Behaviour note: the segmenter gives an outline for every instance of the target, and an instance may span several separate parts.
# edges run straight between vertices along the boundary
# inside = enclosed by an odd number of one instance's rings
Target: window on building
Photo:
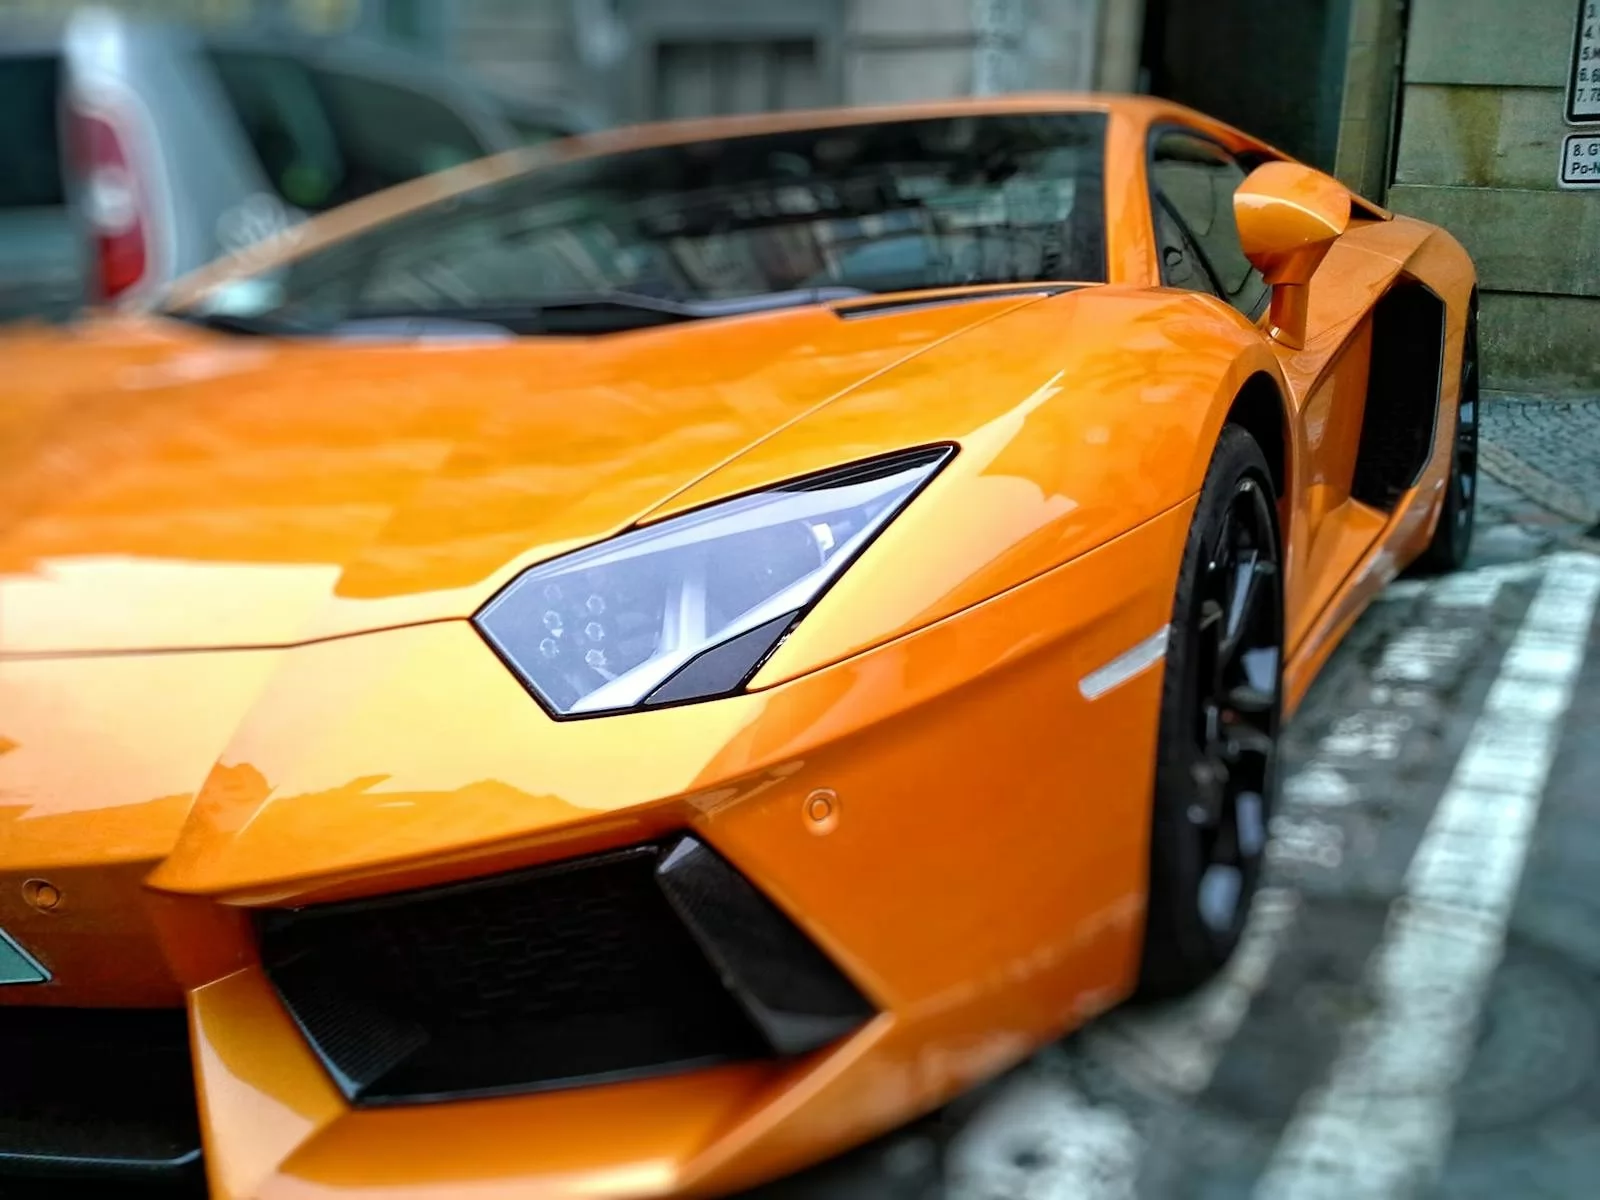
[[[814,40],[799,38],[774,40],[662,41],[656,47],[652,116],[660,118],[687,118],[747,112],[816,107],[822,103],[818,47]]]
[[[1256,316],[1265,306],[1270,289],[1243,253],[1233,210],[1233,194],[1246,177],[1245,169],[1223,149],[1200,135],[1170,130],[1158,135],[1151,161],[1151,183],[1160,207],[1163,200],[1201,253],[1223,299],[1247,315]]]

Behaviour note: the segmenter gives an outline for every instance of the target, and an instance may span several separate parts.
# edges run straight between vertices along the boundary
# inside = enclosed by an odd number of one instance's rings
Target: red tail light
[[[110,300],[136,285],[144,277],[149,259],[148,235],[149,225],[145,202],[124,140],[111,120],[98,113],[79,110],[73,113],[73,138],[77,167],[94,250],[96,291],[100,300]]]

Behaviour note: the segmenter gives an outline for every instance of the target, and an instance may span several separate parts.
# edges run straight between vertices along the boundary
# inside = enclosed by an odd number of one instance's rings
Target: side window
[[[1195,246],[1164,200],[1157,197],[1154,206],[1157,246],[1161,262],[1161,277],[1164,286],[1204,292],[1221,297],[1219,289]]]
[[[335,129],[305,65],[285,55],[250,51],[218,50],[210,56],[218,78],[271,186],[286,203],[309,212],[320,211],[339,203],[346,170]]]
[[[345,187],[353,197],[480,158],[490,150],[462,117],[444,101],[422,90],[340,70],[313,68],[312,74],[337,133],[349,176]]]
[[[1222,298],[1252,318],[1264,308],[1270,290],[1243,253],[1233,213],[1233,194],[1247,173],[1226,151],[1202,137],[1182,132],[1166,132],[1158,135],[1151,161],[1151,183],[1156,196],[1167,205],[1190,234],[1214,277]]]

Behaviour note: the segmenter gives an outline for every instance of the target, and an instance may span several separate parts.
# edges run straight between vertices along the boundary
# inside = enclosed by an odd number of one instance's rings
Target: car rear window
[[[306,212],[318,212],[407,180],[481,157],[490,150],[461,116],[442,102],[422,92],[360,75],[316,66],[288,55],[247,51],[216,50],[209,56],[270,183],[285,202]]]
[[[59,62],[55,56],[0,58],[0,210],[57,207],[64,204],[63,182],[57,121]]]

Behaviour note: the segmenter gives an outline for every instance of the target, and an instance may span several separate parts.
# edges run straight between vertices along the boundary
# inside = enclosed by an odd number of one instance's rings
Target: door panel
[[[1363,321],[1296,413],[1302,449],[1299,527],[1303,535],[1293,540],[1289,565],[1289,644],[1294,647],[1381,531],[1385,515],[1350,499],[1365,405],[1372,340],[1371,325]]]
[[[1291,393],[1296,440],[1300,450],[1294,538],[1287,559],[1288,640],[1292,653],[1320,617],[1354,567],[1367,555],[1387,524],[1388,515],[1351,498],[1372,363],[1372,306],[1394,282],[1399,263],[1341,239],[1332,249],[1311,282],[1307,344],[1303,350],[1276,349]]]

